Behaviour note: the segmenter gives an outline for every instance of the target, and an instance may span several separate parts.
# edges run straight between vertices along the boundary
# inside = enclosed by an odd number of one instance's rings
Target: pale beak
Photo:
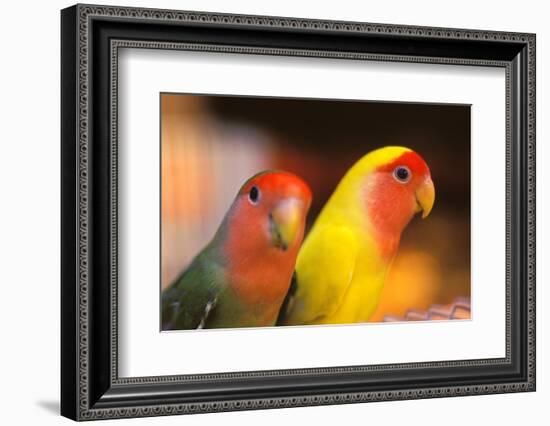
[[[434,203],[435,197],[435,190],[434,185],[430,177],[427,177],[424,181],[418,188],[416,192],[416,202],[417,204],[415,212],[419,212],[422,211],[422,218],[426,218],[431,211]]]
[[[278,203],[272,211],[269,216],[270,233],[274,245],[283,250],[287,250],[294,242],[301,228],[304,205],[302,201],[296,198],[288,198]]]

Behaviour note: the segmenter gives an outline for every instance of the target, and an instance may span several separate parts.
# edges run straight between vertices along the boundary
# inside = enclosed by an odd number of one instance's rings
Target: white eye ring
[[[248,196],[250,202],[255,205],[256,204],[259,202],[260,198],[260,192],[259,188],[255,185],[250,189]]]
[[[412,174],[410,170],[407,166],[399,166],[394,169],[393,174],[394,179],[400,183],[407,183],[411,180]]]

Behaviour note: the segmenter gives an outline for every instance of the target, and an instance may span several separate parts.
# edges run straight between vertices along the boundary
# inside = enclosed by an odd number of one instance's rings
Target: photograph
[[[228,328],[335,325],[341,324],[468,320],[476,313],[471,312],[470,218],[471,192],[471,106],[466,104],[386,102],[359,100],[262,97],[177,93],[160,93],[160,239],[160,331]]]

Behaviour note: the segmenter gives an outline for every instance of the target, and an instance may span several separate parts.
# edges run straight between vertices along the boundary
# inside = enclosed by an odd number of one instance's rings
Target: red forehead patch
[[[241,189],[241,193],[247,193],[255,185],[259,186],[263,191],[267,191],[271,193],[287,196],[298,196],[305,200],[310,200],[312,195],[309,186],[299,177],[289,172],[281,171],[265,171],[251,178]]]
[[[401,155],[391,162],[379,167],[378,170],[381,171],[392,171],[398,166],[406,166],[416,175],[430,175],[429,169],[426,163],[420,155],[413,151],[407,151]]]

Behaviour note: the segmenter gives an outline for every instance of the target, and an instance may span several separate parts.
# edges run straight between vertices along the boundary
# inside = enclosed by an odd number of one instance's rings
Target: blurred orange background
[[[401,319],[411,310],[424,311],[433,305],[449,305],[458,298],[468,301],[470,297],[470,107],[463,105],[438,105],[371,102],[161,94],[161,288],[168,286],[210,240],[242,183],[250,176],[264,169],[273,168],[291,171],[303,177],[312,187],[314,198],[308,219],[308,229],[340,179],[357,160],[371,150],[388,145],[404,145],[420,153],[428,163],[436,189],[436,200],[433,211],[425,221],[416,216],[404,232],[398,253],[392,265],[379,307],[370,321],[381,321],[389,317]],[[469,311],[459,318],[469,318]]]

